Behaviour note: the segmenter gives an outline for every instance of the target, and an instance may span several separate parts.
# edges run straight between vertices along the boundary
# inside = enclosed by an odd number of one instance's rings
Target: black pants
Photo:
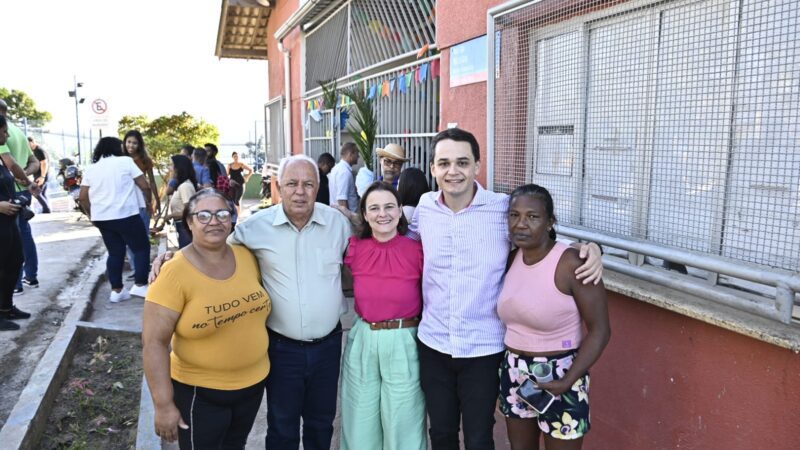
[[[192,386],[172,380],[174,391],[174,401],[189,429],[178,428],[180,449],[244,449],[247,439],[258,413],[264,392],[264,381],[243,389],[228,391]]]
[[[269,330],[269,358],[272,366],[266,383],[267,397],[267,416],[268,428],[264,446],[268,450],[297,450],[300,446],[300,430],[302,417],[302,442],[304,450],[330,450],[333,433],[333,422],[335,417],[342,345],[341,323],[328,336],[314,343],[305,343],[291,339]]]
[[[459,427],[462,420],[466,450],[494,450],[493,438],[494,412],[498,396],[499,382],[498,372],[503,353],[471,358],[456,358],[437,351],[419,341],[420,377],[429,418],[431,446],[433,450],[459,450]]]
[[[21,238],[18,226],[16,222],[16,217],[11,217],[3,215],[0,218],[0,251],[0,309],[5,310],[11,309],[13,305],[13,292],[22,269],[22,265],[24,260]]]

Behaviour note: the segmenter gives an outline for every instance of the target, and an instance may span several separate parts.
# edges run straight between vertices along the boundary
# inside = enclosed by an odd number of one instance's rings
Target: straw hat
[[[380,157],[388,158],[393,160],[408,161],[408,160],[405,156],[405,151],[399,144],[390,143],[384,148],[378,148],[375,153]]]

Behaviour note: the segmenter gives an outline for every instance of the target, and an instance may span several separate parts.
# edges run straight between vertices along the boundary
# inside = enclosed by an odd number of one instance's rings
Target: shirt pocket
[[[319,275],[327,276],[338,275],[340,274],[340,267],[342,260],[341,255],[337,255],[337,251],[327,248],[325,249],[316,249],[317,256],[316,260],[317,264],[317,270]]]

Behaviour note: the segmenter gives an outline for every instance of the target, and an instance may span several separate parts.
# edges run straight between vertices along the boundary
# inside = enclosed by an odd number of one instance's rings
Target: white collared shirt
[[[316,203],[311,219],[300,231],[288,219],[281,204],[260,211],[238,225],[227,242],[243,244],[255,254],[258,260],[263,284],[272,301],[272,312],[267,323],[269,329],[293,339],[310,340],[326,336],[332,331],[347,308],[341,285],[341,266],[351,232],[350,223],[340,212],[326,205]]]
[[[496,309],[510,246],[507,221],[508,195],[486,190],[476,182],[477,191],[470,205],[459,212],[454,212],[444,204],[441,191],[427,193],[422,196],[411,220],[408,236],[421,239],[423,245],[424,263],[422,286],[424,306],[418,336],[423,343],[440,352],[456,357],[478,357],[500,352],[505,348],[503,343],[505,328],[498,315]]]
[[[328,176],[330,196],[330,205],[335,206],[339,200],[347,200],[348,208],[350,211],[355,212],[358,210],[358,201],[359,201],[351,166],[346,160],[341,160],[333,168]]]

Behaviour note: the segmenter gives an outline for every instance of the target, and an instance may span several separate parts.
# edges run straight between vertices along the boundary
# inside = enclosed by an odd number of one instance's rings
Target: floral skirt
[[[571,366],[576,354],[574,350],[569,352],[548,357],[529,357],[518,355],[507,350],[500,367],[500,387],[499,400],[501,412],[507,417],[527,419],[537,419],[538,425],[542,432],[554,438],[568,440],[577,439],[585,435],[590,430],[590,416],[588,395],[590,378],[588,372],[579,378],[570,390],[557,397],[546,411],[540,415],[516,396],[516,392],[522,382],[529,377],[535,364],[546,361],[553,369],[554,380],[562,379]]]

